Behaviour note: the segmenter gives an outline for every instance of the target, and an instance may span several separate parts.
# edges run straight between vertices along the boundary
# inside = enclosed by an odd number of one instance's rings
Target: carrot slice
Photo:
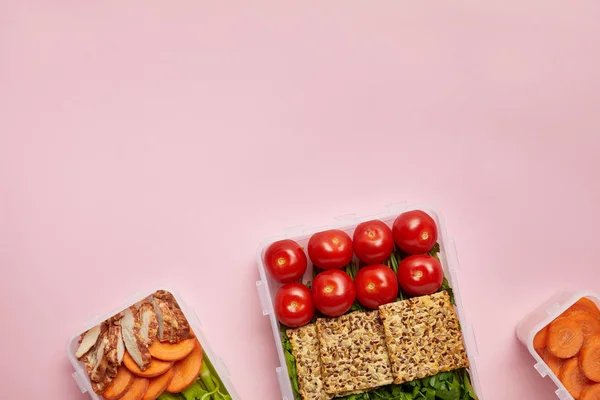
[[[128,391],[132,384],[134,379],[134,377],[128,369],[123,366],[119,366],[117,372],[116,376],[107,388],[101,395],[107,400],[114,400],[118,399],[123,396],[126,391]]]
[[[157,339],[150,345],[149,350],[150,354],[155,358],[166,361],[177,361],[187,357],[191,353],[195,346],[197,341],[195,338],[189,338],[176,343],[161,342]]]
[[[542,349],[546,347],[547,336],[548,330],[548,326],[547,326],[542,329],[535,335],[533,343],[534,345],[534,349]]]
[[[541,355],[541,356],[544,361],[555,375],[558,377],[560,372],[560,370],[564,362],[564,360],[555,356],[550,352],[549,353],[548,349],[543,349]]]
[[[584,345],[581,350],[580,359],[580,365],[583,372],[588,378],[595,382],[600,382],[600,336],[596,336],[587,341]]]
[[[576,321],[566,317],[562,317],[553,321],[550,325],[547,337],[547,347],[550,352],[557,357],[562,358],[569,358],[577,355],[583,344],[583,331]]]
[[[167,391],[173,393],[178,393],[182,391],[192,384],[198,376],[200,372],[202,364],[202,349],[200,343],[196,340],[196,345],[191,353],[184,359],[176,362],[173,368],[174,370],[174,376],[167,388]]]
[[[134,377],[132,385],[129,389],[119,400],[141,400],[146,392],[149,385],[149,380],[142,378]]]
[[[584,388],[590,384],[590,382],[579,367],[579,361],[577,357],[573,357],[564,363],[560,371],[559,378],[565,387],[575,399],[579,399]]]
[[[166,373],[150,380],[149,386],[142,400],[155,400],[164,392],[171,381],[174,375],[174,369],[170,368]]]
[[[566,311],[563,315],[567,315],[569,313],[579,311],[587,312],[598,319],[600,319],[600,310],[597,305],[593,301],[589,299],[584,297],[579,300]]]
[[[600,400],[600,384],[594,384],[586,387],[581,393],[581,395],[580,399],[583,400]]]
[[[590,314],[586,312],[580,311],[576,311],[571,313],[566,317],[573,320],[578,323],[582,330],[584,338],[585,343],[589,338],[600,335],[600,320],[596,318]]]
[[[146,370],[142,371],[139,367],[131,357],[127,351],[126,351],[123,358],[123,362],[129,371],[136,375],[140,377],[148,378],[152,378],[161,375],[165,372],[172,367],[173,363],[156,359],[152,359],[150,365]]]

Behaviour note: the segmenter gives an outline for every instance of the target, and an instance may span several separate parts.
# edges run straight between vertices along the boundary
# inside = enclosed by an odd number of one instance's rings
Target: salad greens
[[[465,368],[449,372],[440,373],[432,377],[421,379],[398,385],[393,384],[381,387],[362,394],[358,394],[337,398],[340,400],[375,400],[379,399],[396,400],[478,400],[470,382],[470,378],[467,370]]]
[[[479,400],[472,386],[468,369],[463,368],[452,371],[440,373],[431,377],[421,379],[401,384],[392,384],[380,387],[361,394],[355,394],[336,398],[336,400]],[[299,393],[295,359],[292,352],[292,346],[282,325],[281,331],[282,343],[295,400],[301,400]],[[408,255],[396,249],[385,263],[397,274],[400,261]],[[448,280],[444,277],[442,285],[438,291],[448,291],[452,305],[456,305],[453,290],[450,286]],[[344,270],[354,280],[359,266],[353,261]],[[440,247],[437,242],[428,254],[439,260]],[[356,301],[348,312],[365,311],[364,307]],[[397,301],[408,299],[408,295],[399,289]],[[319,272],[313,270],[313,278]],[[309,289],[312,282],[308,282]],[[313,323],[318,316],[316,314]],[[158,400],[172,400],[170,399],[162,399]]]
[[[182,392],[177,394],[165,392],[158,397],[158,400],[231,400],[231,396],[230,396],[209,359],[203,351],[203,359],[200,374],[196,381]]]
[[[290,341],[286,333],[284,328],[281,329],[282,344],[285,355],[287,368],[291,383],[293,392],[296,399],[300,399],[299,392],[297,373],[295,358],[292,351],[292,346]]]

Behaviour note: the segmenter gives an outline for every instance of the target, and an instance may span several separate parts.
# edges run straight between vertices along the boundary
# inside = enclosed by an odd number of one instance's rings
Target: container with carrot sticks
[[[521,322],[517,329],[517,335],[538,363],[534,366],[542,376],[549,376],[557,385],[556,395],[562,400],[600,400],[600,297],[588,292],[578,292],[576,293],[562,293],[555,296]]]

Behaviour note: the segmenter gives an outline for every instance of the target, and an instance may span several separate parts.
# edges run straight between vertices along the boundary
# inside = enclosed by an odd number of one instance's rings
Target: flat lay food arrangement
[[[442,266],[438,224],[431,215],[418,209],[403,212],[390,218],[364,221],[344,229],[326,229],[296,240],[288,238],[271,242],[261,253],[261,260],[271,295],[278,349],[284,354],[287,383],[281,377],[283,398],[309,400],[336,399],[355,400],[384,399],[412,400],[416,399],[469,400],[478,398],[470,373],[470,361],[455,303],[454,292]],[[289,382],[291,397],[285,392]]]
[[[280,364],[276,371],[283,400],[481,400],[476,364],[478,353],[473,331],[464,318],[456,276],[458,262],[452,241],[447,238],[443,222],[434,210],[414,208],[335,226],[269,240],[260,246],[256,258],[261,279],[256,283],[263,314],[269,316]],[[70,340],[67,351],[76,372],[72,374],[83,393],[88,391],[93,400],[238,400],[223,363],[212,352],[193,313],[170,291],[154,290],[101,319]],[[557,294],[524,319],[517,328],[517,335],[536,361],[535,368],[541,375],[550,377],[557,386],[556,395],[561,400],[600,400],[600,297],[590,292],[567,292]]]
[[[203,346],[191,326],[174,296],[168,291],[158,290],[81,334],[75,343],[74,360],[82,366],[94,394],[98,399],[115,400],[231,400],[232,398],[204,350]]]

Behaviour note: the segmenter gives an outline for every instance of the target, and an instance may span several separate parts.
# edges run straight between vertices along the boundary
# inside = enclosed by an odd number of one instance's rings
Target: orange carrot
[[[555,356],[546,349],[542,349],[544,350],[541,350],[541,356],[544,361],[555,375],[558,377],[560,372],[560,370],[564,362],[564,360],[559,358]]]
[[[130,372],[140,377],[148,378],[152,378],[161,375],[165,372],[172,367],[173,363],[156,359],[152,359],[150,365],[146,370],[142,371],[139,367],[131,357],[127,351],[124,354],[123,362]]]
[[[149,380],[142,378],[134,377],[132,385],[129,389],[119,400],[141,400],[146,392],[149,385]]]
[[[150,380],[149,386],[142,400],[155,400],[164,392],[171,381],[174,375],[174,368],[170,368],[166,373]]]
[[[130,388],[133,382],[134,377],[128,369],[123,366],[119,366],[117,372],[116,376],[107,388],[101,395],[107,400],[114,400],[118,399],[123,396],[126,391]]]
[[[593,301],[589,299],[584,297],[579,300],[564,313],[563,315],[565,315],[572,312],[579,311],[587,312],[598,319],[600,319],[600,310],[598,306]]]
[[[600,400],[600,384],[594,384],[586,387],[581,393],[580,400]]]
[[[196,341],[196,345],[191,353],[184,359],[176,362],[173,368],[174,370],[174,376],[167,388],[167,391],[173,393],[178,393],[182,391],[192,384],[198,376],[200,372],[202,364],[202,349],[199,342]]]
[[[584,339],[585,343],[589,338],[600,335],[600,319],[598,319],[586,312],[580,311],[572,312],[565,317],[575,321],[581,328],[583,333]]]
[[[576,399],[580,399],[581,393],[590,383],[590,382],[579,367],[579,361],[577,357],[573,357],[564,363],[560,371],[559,378],[570,394]]]
[[[580,359],[580,365],[583,372],[589,379],[596,382],[600,382],[600,336],[596,336],[588,340],[584,345],[581,350]]]
[[[546,348],[542,348],[540,349],[535,349],[535,350],[542,359],[544,358],[544,354],[548,351],[547,350]]]
[[[161,342],[157,339],[150,345],[149,350],[150,354],[155,358],[166,361],[177,361],[187,357],[191,353],[195,346],[197,341],[195,338],[189,338],[176,343]]]
[[[555,356],[561,358],[569,358],[577,355],[583,344],[583,332],[580,326],[573,319],[562,317],[553,321],[550,325],[547,337],[547,349]]]
[[[534,349],[542,349],[546,347],[547,336],[548,330],[548,326],[547,326],[543,328],[535,335],[533,343],[534,347]]]

